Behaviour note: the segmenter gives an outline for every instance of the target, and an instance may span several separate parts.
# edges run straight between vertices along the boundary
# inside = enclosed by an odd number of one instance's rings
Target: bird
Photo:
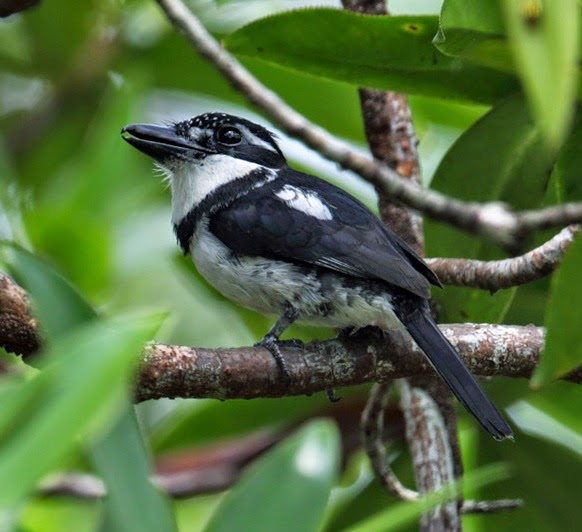
[[[431,285],[442,287],[437,276],[418,254],[361,202],[344,190],[318,177],[298,171],[289,166],[273,132],[263,126],[241,117],[219,112],[208,112],[189,119],[162,125],[140,123],[127,125],[122,130],[122,138],[139,151],[152,158],[169,180],[172,198],[172,222],[178,243],[185,255],[190,256],[202,277],[217,290],[237,304],[278,319],[258,345],[266,347],[274,357],[286,381],[291,377],[281,352],[279,336],[295,321],[317,326],[356,330],[369,326],[379,327],[388,334],[392,331],[403,331],[411,337],[460,402],[495,439],[512,438],[512,429],[437,326],[429,306]]]

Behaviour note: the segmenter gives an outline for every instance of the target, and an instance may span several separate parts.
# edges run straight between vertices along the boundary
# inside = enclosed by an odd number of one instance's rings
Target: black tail
[[[464,364],[454,349],[441,332],[427,309],[417,310],[401,317],[403,323],[409,333],[428,358],[434,368],[443,379],[457,398],[485,429],[496,439],[512,438],[513,434],[511,428],[491,400],[485,393],[475,377]]]

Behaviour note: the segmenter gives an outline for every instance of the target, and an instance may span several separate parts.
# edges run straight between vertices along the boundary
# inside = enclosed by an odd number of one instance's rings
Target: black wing
[[[398,236],[386,228],[378,218],[358,200],[339,188],[313,176],[288,168],[280,170],[279,178],[248,193],[214,214],[210,221],[210,230],[225,244],[239,254],[297,261],[326,268],[350,276],[382,280],[424,298],[429,298],[429,283],[440,285],[437,277],[417,254]],[[299,202],[288,201],[295,191],[299,193]]]

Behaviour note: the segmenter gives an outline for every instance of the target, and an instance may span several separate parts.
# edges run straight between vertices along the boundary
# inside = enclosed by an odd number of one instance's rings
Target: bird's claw
[[[279,347],[280,343],[278,339],[273,335],[268,334],[258,343],[254,345],[266,348],[271,354],[275,360],[280,369],[283,376],[283,379],[286,385],[289,386],[291,379],[291,375],[289,371],[288,367],[283,357]]]

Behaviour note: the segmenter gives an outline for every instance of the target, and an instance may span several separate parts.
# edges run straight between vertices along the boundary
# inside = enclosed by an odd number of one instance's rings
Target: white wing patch
[[[323,200],[313,191],[306,191],[300,188],[295,187],[291,185],[284,185],[281,190],[274,194],[285,202],[289,207],[321,220],[331,220],[333,217],[329,208]]]

